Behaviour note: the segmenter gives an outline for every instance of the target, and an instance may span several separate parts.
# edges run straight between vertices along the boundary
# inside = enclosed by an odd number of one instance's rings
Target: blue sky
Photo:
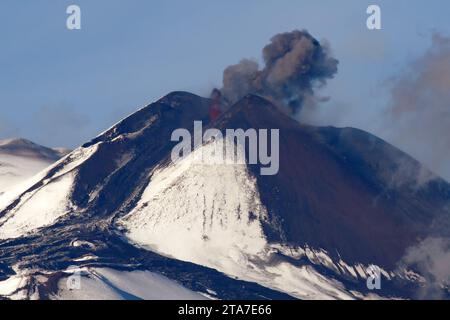
[[[340,61],[338,74],[321,93],[332,98],[322,108],[321,124],[348,125],[376,132],[373,119],[384,110],[388,100],[385,83],[428,49],[432,32],[436,31],[450,36],[450,2],[444,0],[412,1],[400,0],[380,1],[350,0],[337,1],[267,0],[132,0],[128,1],[116,0],[0,0],[0,138],[20,136],[48,146],[74,147],[91,138],[136,109],[173,90],[186,90],[206,96],[212,88],[221,85],[223,68],[245,57],[260,59],[261,48],[277,33],[305,28],[318,39],[328,39],[335,57]],[[366,27],[366,9],[369,4],[379,4],[382,10],[382,30],[369,31]],[[66,29],[66,9],[69,4],[78,4],[82,11],[82,30],[70,31]]]

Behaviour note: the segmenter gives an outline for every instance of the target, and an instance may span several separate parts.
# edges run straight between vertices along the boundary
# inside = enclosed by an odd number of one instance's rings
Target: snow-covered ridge
[[[37,299],[42,298],[39,293],[45,294],[47,298],[54,300],[137,300],[145,299],[154,300],[164,299],[171,300],[199,300],[208,299],[205,295],[189,290],[176,282],[156,273],[145,271],[121,271],[109,268],[97,268],[83,267],[81,268],[69,268],[58,275],[52,272],[41,271],[39,276],[35,276],[34,270],[20,270],[16,268],[17,274],[5,280],[0,282],[0,297],[16,300],[25,299]],[[56,287],[47,292],[43,289],[51,277],[56,277]],[[41,288],[41,293],[38,289],[38,284]]]
[[[364,266],[348,266],[343,261],[336,263],[323,251],[306,248],[290,248],[280,245],[268,244],[261,224],[267,221],[267,211],[261,202],[255,180],[245,164],[215,164],[210,158],[207,164],[199,164],[198,158],[205,154],[214,155],[215,143],[206,143],[180,162],[160,167],[152,173],[151,181],[134,209],[120,220],[119,227],[125,229],[126,236],[134,243],[167,256],[213,268],[237,278],[258,283],[302,299],[353,299],[357,297],[345,289],[344,285],[321,274],[314,267],[314,263],[323,266],[334,272],[358,279],[367,279]],[[313,264],[305,265],[294,265],[284,260],[277,261],[275,252],[296,259],[307,257]]]
[[[0,197],[47,167],[68,153],[68,149],[52,149],[38,145],[25,139],[9,139],[7,140],[0,140]]]
[[[13,155],[31,158],[49,161],[50,162],[54,161],[69,153],[70,150],[63,148],[50,148],[39,145],[31,141],[25,139],[19,138],[14,139],[0,140],[0,153]]]
[[[130,238],[139,243],[144,243],[159,251],[183,260],[200,261],[207,265],[221,261],[221,254],[225,257],[232,255],[238,260],[240,253],[257,254],[264,249],[265,241],[260,221],[266,219],[267,213],[260,202],[255,182],[243,164],[206,165],[198,164],[199,152],[214,152],[216,146],[212,143],[194,151],[189,157],[178,164],[157,169],[153,172],[151,181],[135,208],[121,220],[121,224],[129,229]],[[202,261],[209,256],[211,261]]]
[[[178,100],[176,95],[138,111],[35,176],[0,195],[0,281],[0,289],[7,297],[32,298],[36,293],[29,288],[41,275],[65,273],[61,286],[70,274],[64,270],[69,262],[83,269],[89,290],[106,298],[119,298],[124,291],[131,296],[153,298],[157,297],[125,288],[116,282],[117,291],[108,285],[112,278],[104,275],[97,277],[99,268],[118,268],[113,272],[145,270],[153,271],[177,280],[192,291],[210,295],[214,289],[216,298],[230,299],[255,298],[349,299],[393,297],[413,297],[413,290],[405,290],[404,282],[398,283],[399,274],[392,272],[392,265],[376,257],[375,252],[389,258],[393,244],[389,241],[381,253],[372,249],[385,239],[402,232],[374,233],[375,237],[364,236],[373,229],[373,224],[335,224],[348,216],[351,223],[363,212],[370,211],[370,218],[379,216],[370,201],[377,194],[370,192],[359,194],[360,184],[340,185],[361,173],[346,161],[335,163],[335,152],[354,150],[353,142],[324,148],[320,139],[292,123],[285,129],[282,124],[290,119],[277,118],[276,109],[268,114],[256,109],[262,99],[250,99],[231,114],[225,114],[218,128],[239,127],[284,128],[283,154],[291,165],[283,165],[284,172],[273,179],[263,179],[258,173],[257,166],[247,165],[243,155],[229,161],[215,161],[216,144],[208,142],[177,164],[167,163],[170,156],[170,133],[177,128],[189,127],[202,113],[192,114],[200,104],[207,107],[207,101],[194,101],[188,96]],[[367,269],[372,262],[384,266],[381,273],[388,284],[375,296],[366,287]],[[62,287],[53,298],[91,298],[90,292],[69,292]],[[421,280],[420,275],[408,270],[402,270],[408,287]],[[333,199],[354,199],[366,200],[357,207]],[[315,165],[299,172],[296,165],[302,159]],[[324,203],[323,191],[330,192],[329,207],[311,206]],[[331,144],[341,131],[326,132]],[[21,264],[15,275],[11,269],[11,261]],[[340,215],[337,220],[329,219],[338,206]],[[425,206],[430,206],[435,200],[423,198]],[[344,235],[335,237],[326,237],[337,230]],[[364,173],[373,173],[372,166],[364,166]],[[416,197],[404,197],[406,203],[413,203]],[[145,277],[138,276],[136,281],[146,285]],[[390,217],[380,225],[389,227]],[[374,161],[385,156],[381,150]],[[351,197],[340,196],[347,190]],[[134,274],[123,282],[134,280]],[[343,152],[342,160],[349,155]],[[424,210],[417,210],[421,217]],[[199,161],[200,155],[207,158]]]
[[[73,205],[70,200],[70,196],[76,173],[76,168],[94,154],[97,148],[97,144],[87,148],[79,148],[35,176],[11,189],[0,197],[0,239],[8,239],[21,237],[42,227],[49,226],[62,216],[72,211]],[[5,212],[1,212],[11,203],[16,202],[13,208]],[[39,187],[35,187],[38,183],[42,183]],[[52,176],[48,174],[53,171]]]
[[[152,300],[179,300],[183,299],[190,300],[200,300],[207,299],[202,295],[192,291],[165,277],[148,271],[120,271],[108,268],[86,268],[76,271],[80,273],[79,288],[71,291],[67,284],[68,278],[71,274],[70,270],[66,272],[67,276],[60,279],[58,283],[58,291],[50,296],[51,299],[62,300],[132,300],[139,300],[143,299]]]
[[[10,211],[4,216],[0,218],[0,239],[9,239],[19,237],[38,228],[49,225],[58,218],[62,216],[70,211],[71,204],[68,197],[72,186],[74,177],[73,174],[67,174],[60,178],[53,180],[53,182],[45,186],[23,198],[20,204],[14,209]]]
[[[4,154],[0,153],[0,196],[8,191],[15,186],[28,179],[40,171],[49,166],[52,162],[45,160],[14,155],[8,154]]]

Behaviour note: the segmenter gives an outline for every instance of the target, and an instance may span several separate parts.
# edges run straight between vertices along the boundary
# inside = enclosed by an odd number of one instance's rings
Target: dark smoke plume
[[[324,85],[328,79],[333,78],[337,71],[338,61],[331,56],[328,45],[320,43],[305,30],[301,31],[294,31],[275,35],[269,44],[263,48],[264,67],[261,69],[256,61],[244,59],[238,64],[229,66],[224,70],[222,91],[225,97],[232,103],[249,93],[262,95],[290,108],[292,114],[298,113],[303,106],[313,104],[317,101],[314,95],[314,89]]]

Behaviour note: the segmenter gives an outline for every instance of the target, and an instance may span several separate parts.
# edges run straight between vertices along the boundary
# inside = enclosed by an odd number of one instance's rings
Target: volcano
[[[256,95],[248,95],[215,118],[210,117],[211,100],[185,92],[173,92],[128,117],[29,180],[23,187],[0,196],[0,296],[7,298],[65,299],[120,298],[319,299],[412,298],[430,285],[417,267],[402,264],[405,253],[431,236],[449,238],[448,229],[441,227],[450,223],[450,185],[435,175],[409,156],[386,142],[366,132],[351,128],[317,127],[303,125],[287,116],[269,101]],[[193,131],[194,121],[202,121],[207,127],[220,129],[279,129],[279,172],[274,175],[261,176],[261,165],[254,164],[217,164],[201,165],[194,161],[196,153],[214,148],[215,141],[205,142],[179,163],[173,163],[170,156],[175,143],[171,139],[172,131],[181,128]],[[367,285],[369,266],[378,266],[382,283],[381,288],[372,291]],[[68,291],[67,281],[75,272],[80,278],[80,287]],[[448,287],[441,285],[442,294],[448,295]]]

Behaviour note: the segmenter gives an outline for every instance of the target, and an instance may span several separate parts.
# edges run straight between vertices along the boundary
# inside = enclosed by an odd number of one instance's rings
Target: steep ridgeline
[[[68,150],[56,150],[41,146],[25,139],[10,139],[6,140],[0,140],[0,196],[14,188],[31,177],[35,174],[44,169],[68,153]]]
[[[172,292],[196,291],[204,297],[231,298],[262,298],[347,299],[391,297],[407,298],[416,297],[428,284],[418,268],[402,265],[406,253],[429,237],[448,237],[449,207],[450,185],[434,176],[413,159],[380,139],[357,129],[320,128],[301,125],[285,115],[265,99],[250,95],[233,105],[213,123],[208,123],[209,100],[184,92],[174,92],[133,114],[88,143],[77,149],[32,180],[18,192],[0,198],[0,282],[0,296],[54,298],[65,297],[64,281],[71,272],[65,269],[73,264],[82,270],[84,279],[97,288],[100,272],[120,278],[152,277],[138,271],[159,273],[185,287]],[[246,154],[240,154],[242,164],[198,163],[198,153],[211,154],[219,141],[207,141],[178,163],[171,163],[170,154],[175,144],[170,138],[174,129],[185,128],[192,132],[194,120],[202,120],[205,127],[228,129],[280,129],[279,149],[280,159],[279,172],[275,175],[261,175],[261,164],[245,164]],[[373,264],[381,269],[382,289],[372,291],[367,288],[368,267]],[[2,294],[2,283],[10,285],[19,278],[26,279],[11,292]],[[128,293],[143,298],[154,296],[134,288]],[[78,298],[89,297],[84,292]]]

